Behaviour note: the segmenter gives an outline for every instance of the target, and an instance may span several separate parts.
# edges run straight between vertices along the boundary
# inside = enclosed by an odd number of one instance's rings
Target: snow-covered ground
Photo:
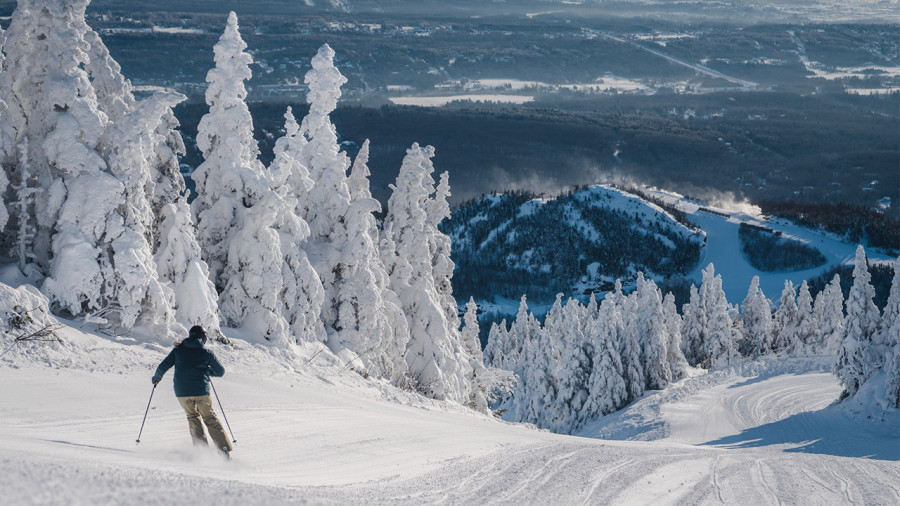
[[[562,436],[501,422],[460,407],[423,398],[340,371],[323,353],[312,359],[277,360],[257,346],[215,347],[228,372],[214,382],[237,440],[233,461],[225,462],[211,451],[192,448],[183,414],[171,391],[171,374],[157,387],[139,446],[135,441],[151,389],[149,377],[166,350],[148,345],[121,344],[66,328],[62,333],[67,345],[16,344],[0,353],[0,484],[4,504],[166,504],[204,501],[218,504],[329,503],[571,504],[646,503],[834,504],[839,503],[896,504],[900,499],[900,418],[872,420],[849,416],[829,404],[839,391],[822,358],[755,363],[688,379],[663,392],[651,392],[628,409],[601,420],[583,434],[631,441]]]

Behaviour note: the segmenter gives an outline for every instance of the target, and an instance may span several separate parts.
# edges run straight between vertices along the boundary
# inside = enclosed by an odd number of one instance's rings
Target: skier
[[[210,383],[209,376],[220,377],[224,375],[224,368],[212,352],[203,346],[208,339],[202,326],[193,326],[189,332],[189,336],[181,342],[176,344],[174,348],[160,364],[152,378],[154,386],[174,364],[175,369],[173,382],[175,394],[186,414],[192,439],[195,445],[208,445],[204,430],[204,423],[218,450],[228,459],[233,448],[214,412],[210,396]]]

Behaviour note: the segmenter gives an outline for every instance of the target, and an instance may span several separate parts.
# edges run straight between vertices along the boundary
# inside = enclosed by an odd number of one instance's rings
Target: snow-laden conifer
[[[853,396],[868,377],[872,367],[869,347],[877,327],[879,312],[873,301],[874,297],[874,289],[871,284],[865,252],[861,244],[856,251],[853,274],[853,283],[845,303],[846,307],[843,336],[837,353],[833,370],[845,390],[845,395]]]
[[[305,210],[311,233],[308,242],[311,263],[322,280],[325,296],[321,314],[328,336],[328,346],[336,353],[357,363],[357,367],[379,376],[393,377],[397,350],[407,341],[406,332],[394,296],[386,292],[388,278],[378,252],[378,236],[375,232],[373,213],[382,209],[376,200],[359,192],[368,186],[364,156],[356,168],[356,198],[351,197],[347,174],[351,162],[338,144],[337,134],[329,116],[335,109],[341,94],[340,87],[347,81],[333,64],[334,52],[327,44],[322,46],[312,60],[312,68],[304,78],[310,89],[306,99],[310,104],[310,112],[302,121],[300,132],[308,142],[300,147],[297,160],[307,168],[314,183],[307,195]]]
[[[686,377],[689,366],[681,348],[683,319],[677,310],[674,296],[670,291],[665,297],[663,301],[663,309],[667,338],[666,346],[667,358],[666,358],[671,374],[672,381],[676,381]]]
[[[298,193],[305,193],[312,183],[305,168],[289,153],[298,127],[289,106],[285,116],[285,135],[277,140],[274,149],[275,157],[270,165],[268,175],[272,191],[280,197],[276,214],[275,230],[279,232],[282,260],[282,290],[280,294],[283,314],[296,341],[324,341],[327,336],[320,318],[321,308],[324,301],[324,290],[318,275],[310,263],[305,248],[305,242],[310,234],[308,224],[298,214]]]
[[[772,351],[773,325],[771,306],[770,302],[759,287],[759,276],[754,276],[748,289],[748,293],[741,305],[741,318],[743,325],[743,330],[745,349],[741,350],[744,354],[754,356],[765,355]]]
[[[391,280],[391,287],[399,296],[409,324],[410,336],[406,357],[410,375],[420,392],[430,397],[453,400],[462,403],[466,402],[470,386],[467,382],[469,363],[457,329],[451,329],[434,283],[431,252],[428,246],[432,241],[433,228],[429,222],[426,207],[429,197],[429,190],[423,182],[426,174],[434,172],[431,162],[434,152],[432,147],[421,148],[415,143],[407,152],[388,203],[388,210],[385,220],[384,234],[390,247],[382,248],[384,263]]]
[[[544,409],[553,402],[557,394],[553,369],[556,362],[547,351],[551,348],[550,344],[551,333],[544,329],[524,342],[521,360],[521,372],[514,391],[515,411],[515,421],[533,423],[541,427],[547,427],[547,419],[550,413]]]
[[[791,280],[785,280],[784,288],[781,295],[779,306],[773,314],[773,351],[782,354],[788,354],[793,351],[799,338],[799,329],[800,317],[796,303],[796,290]]]
[[[308,142],[305,136],[300,130],[300,126],[297,122],[291,106],[288,106],[285,113],[284,135],[276,141],[283,156],[284,163],[270,167],[270,171],[284,171],[284,173],[273,176],[279,180],[287,187],[296,204],[295,213],[301,220],[306,221],[309,192],[315,184],[311,178],[308,167],[301,161],[305,156],[304,149]]]
[[[222,276],[228,262],[230,246],[244,225],[245,211],[254,205],[268,190],[264,175],[264,167],[258,159],[259,150],[253,135],[253,123],[245,101],[247,92],[243,82],[251,77],[250,65],[253,58],[244,51],[247,47],[240,35],[236,16],[232,11],[228,18],[225,30],[214,48],[216,66],[207,73],[206,101],[211,110],[201,118],[198,128],[197,145],[205,159],[192,174],[198,195],[192,203],[192,208],[199,232],[198,237],[205,259],[209,266],[211,278],[219,290],[223,290],[229,279]]]
[[[794,355],[800,355],[813,354],[817,353],[817,346],[820,333],[820,325],[813,312],[813,300],[806,280],[804,280],[801,285],[798,292],[797,303],[798,324],[797,325],[797,338],[794,344]]]
[[[844,315],[844,299],[840,284],[840,276],[836,274],[829,284],[816,297],[813,310],[814,316],[819,323],[820,328],[817,349],[819,353],[831,355],[836,353],[843,335]]]
[[[711,263],[707,269],[709,276],[704,282],[702,289],[703,295],[703,304],[707,313],[707,355],[709,359],[706,367],[712,369],[720,368],[734,362],[737,357],[736,346],[740,336],[736,334],[731,313],[731,308],[726,299],[722,286],[722,280],[721,275],[713,275],[713,267]],[[704,277],[708,276],[704,271]]]
[[[492,323],[488,333],[488,337],[483,352],[484,362],[486,366],[501,369],[505,369],[503,366],[505,361],[504,350],[508,331],[505,319],[501,323],[495,322]]]
[[[38,273],[47,276],[42,286],[57,308],[65,308],[74,314],[102,311],[112,324],[129,329],[139,321],[152,326],[154,334],[165,340],[173,325],[172,294],[158,279],[148,238],[152,218],[144,185],[149,175],[145,157],[133,155],[142,151],[144,122],[153,120],[156,97],[138,105],[144,108],[113,123],[98,98],[91,73],[91,44],[86,39],[96,35],[84,23],[85,1],[24,2],[19,4],[2,44],[7,58],[0,82],[0,97],[7,105],[0,126],[9,141],[5,156],[14,180],[23,181],[17,162],[25,160],[27,187],[34,189],[33,212],[28,213],[29,223],[20,226]],[[97,75],[98,86],[104,81]]]
[[[633,400],[644,394],[646,382],[646,378],[641,360],[641,322],[638,316],[638,294],[636,290],[623,299],[620,308],[624,326],[622,330],[620,345],[620,352],[624,368],[623,377],[626,383],[626,387],[629,400]],[[617,298],[617,292],[610,292],[614,294],[613,299]]]
[[[900,408],[900,257],[894,263],[894,274],[888,300],[882,316],[881,332],[880,341],[885,348],[886,359],[884,368],[885,372],[885,407]]]
[[[308,141],[302,148],[297,160],[307,168],[314,183],[308,195],[306,220],[311,228],[311,240],[315,242],[327,242],[335,249],[340,249],[344,234],[343,216],[350,204],[350,194],[347,182],[347,171],[350,167],[350,160],[338,144],[337,132],[329,116],[336,108],[341,92],[340,88],[347,80],[334,65],[334,51],[325,43],[311,60],[312,68],[303,78],[308,86],[307,101],[310,105],[309,114],[301,121],[300,132]],[[322,255],[322,266],[314,261],[314,265],[323,277],[327,298],[333,289],[331,280],[325,281],[325,267],[339,267],[328,263],[335,263],[337,259]],[[325,316],[326,326],[331,318]],[[323,308],[326,313],[331,309]]]
[[[683,321],[682,330],[683,334],[682,345],[682,349],[686,359],[691,366],[698,366],[706,359],[704,343],[706,328],[706,315],[703,311],[700,298],[700,293],[695,285],[691,285],[690,291],[689,302],[683,305]]]
[[[429,246],[432,256],[432,271],[434,278],[434,283],[441,304],[451,328],[459,328],[459,323],[457,303],[452,293],[452,278],[455,265],[450,256],[451,252],[451,239],[439,229],[440,223],[451,216],[448,200],[450,194],[449,175],[446,171],[441,174],[439,183],[434,189],[433,196],[427,201],[426,210],[431,231],[429,235],[431,239]],[[427,173],[426,186],[430,183],[431,176]]]
[[[641,360],[647,389],[658,390],[665,388],[672,379],[671,370],[667,359],[668,355],[666,347],[668,339],[667,330],[660,292],[654,281],[643,278],[643,273],[639,273],[637,281],[636,302],[637,331],[641,348]]]
[[[608,414],[620,408],[625,402],[627,398],[626,384],[623,378],[623,367],[616,340],[616,328],[621,326],[621,313],[611,299],[605,299],[600,306],[598,316],[594,321],[591,336],[593,350],[592,367],[588,383],[589,397],[585,408],[587,417],[591,416]]]
[[[557,392],[552,404],[547,408],[552,412],[547,426],[553,431],[560,433],[571,433],[579,424],[589,396],[589,380],[592,364],[588,354],[586,339],[581,329],[581,314],[584,309],[576,299],[569,299],[563,310],[561,341],[562,348],[559,360],[555,369]]]
[[[159,227],[158,247],[155,256],[155,260],[160,278],[170,283],[175,295],[176,319],[186,328],[196,325],[202,325],[209,335],[221,341],[225,340],[219,327],[218,297],[214,286],[209,278],[208,265],[202,260],[200,248],[195,235],[195,228],[188,205],[183,199],[163,206],[160,211],[161,223]]]
[[[479,308],[472,297],[466,305],[466,311],[463,318],[464,326],[461,332],[461,337],[467,353],[470,357],[471,375],[469,379],[471,386],[468,402],[468,406],[477,411],[484,413],[488,412],[487,396],[491,386],[490,376],[484,364],[484,358],[479,337],[480,329],[477,314]]]
[[[502,369],[510,370],[521,376],[523,363],[523,357],[524,343],[536,338],[541,331],[541,324],[529,310],[527,303],[526,295],[522,295],[515,320],[513,322],[508,333],[508,337],[504,351],[505,358]]]

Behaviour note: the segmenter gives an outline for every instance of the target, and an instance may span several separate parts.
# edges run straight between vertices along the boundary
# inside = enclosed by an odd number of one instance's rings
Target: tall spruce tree
[[[229,14],[225,30],[214,48],[216,66],[207,73],[206,101],[211,110],[202,117],[198,126],[197,145],[205,159],[192,174],[198,195],[192,203],[192,210],[199,229],[198,238],[206,261],[210,269],[210,276],[219,291],[223,291],[230,278],[223,276],[229,261],[229,247],[244,224],[246,212],[268,191],[262,163],[258,160],[259,150],[253,135],[253,123],[245,101],[247,92],[243,82],[251,78],[250,64],[253,58],[244,51],[247,46],[240,36],[236,14]]]
[[[794,343],[793,352],[796,355],[816,354],[817,350],[818,339],[821,332],[820,325],[813,312],[813,302],[806,279],[801,284],[798,292],[797,305],[798,322],[797,327],[797,338]]]
[[[672,382],[685,378],[687,374],[689,366],[681,348],[682,336],[682,329],[683,321],[681,315],[678,313],[674,295],[670,291],[665,297],[663,301],[663,310],[667,336],[666,349],[667,355],[666,359],[671,373]]]
[[[817,347],[818,353],[831,355],[836,353],[843,335],[844,315],[844,299],[840,284],[840,276],[836,273],[835,276],[817,296],[815,300],[813,313],[820,326],[819,342]]]
[[[667,359],[668,353],[666,347],[668,339],[667,330],[660,292],[654,281],[645,279],[640,272],[637,281],[636,301],[638,333],[641,350],[641,357],[647,389],[658,390],[665,388],[672,379],[671,370]]]
[[[796,303],[796,290],[790,280],[785,280],[784,288],[781,295],[780,303],[773,316],[773,333],[774,337],[773,348],[774,352],[782,354],[790,354],[793,350],[799,338],[799,329],[800,317]]]
[[[589,395],[586,407],[586,416],[601,415],[609,414],[623,406],[627,398],[626,384],[623,378],[624,371],[616,340],[616,327],[620,326],[621,316],[619,309],[609,298],[601,303],[598,316],[594,323],[591,336],[594,352],[592,360],[592,367],[588,383]]]
[[[433,257],[428,245],[432,244],[433,228],[429,222],[426,207],[430,198],[425,176],[434,172],[431,160],[434,154],[433,147],[421,148],[415,143],[407,152],[389,200],[384,229],[385,240],[382,255],[394,291],[399,297],[409,325],[410,335],[406,356],[409,373],[418,390],[426,396],[466,403],[471,386],[468,382],[469,358],[463,348],[458,329],[451,329],[434,282],[432,263]]]
[[[885,373],[885,408],[900,408],[900,257],[893,264],[894,273],[889,297],[882,316],[882,323],[880,331],[882,333],[881,340],[886,350]]]
[[[845,303],[846,307],[843,336],[837,353],[833,370],[844,388],[844,395],[852,397],[869,376],[872,369],[868,350],[877,327],[879,312],[873,301],[874,297],[874,289],[871,284],[867,261],[864,249],[860,244],[856,251],[853,274],[853,283]]]
[[[743,326],[744,347],[741,351],[744,355],[753,356],[765,355],[771,352],[773,341],[773,324],[771,306],[770,302],[759,287],[759,277],[754,275],[746,297],[741,305],[741,318]]]

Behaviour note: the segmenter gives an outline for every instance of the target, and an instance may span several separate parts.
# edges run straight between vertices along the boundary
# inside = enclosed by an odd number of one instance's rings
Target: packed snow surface
[[[172,393],[169,373],[154,393],[140,445],[135,442],[151,389],[149,377],[167,350],[154,345],[121,344],[67,327],[61,334],[66,344],[16,344],[0,353],[0,484],[6,504],[169,504],[203,500],[223,504],[265,504],[299,502],[347,504],[496,503],[539,504],[671,503],[816,504],[854,503],[887,504],[900,502],[900,436],[896,417],[881,421],[849,416],[829,403],[839,394],[836,380],[825,372],[828,360],[814,359],[754,363],[687,379],[663,392],[651,392],[625,410],[601,419],[583,435],[633,439],[626,441],[557,435],[502,422],[451,404],[432,401],[337,369],[328,356],[301,349],[308,358],[276,359],[261,348],[242,344],[214,347],[228,372],[214,383],[237,442],[232,461],[223,461],[212,450],[192,448],[183,413]]]

